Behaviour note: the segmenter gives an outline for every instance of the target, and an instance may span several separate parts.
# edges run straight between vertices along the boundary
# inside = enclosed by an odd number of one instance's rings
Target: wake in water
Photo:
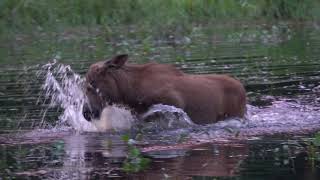
[[[148,112],[137,118],[131,114],[130,110],[124,107],[116,106],[109,106],[102,111],[102,119],[89,122],[82,116],[82,107],[86,101],[86,97],[83,91],[83,84],[84,80],[67,65],[60,64],[55,61],[51,63],[44,65],[42,71],[45,75],[45,81],[42,87],[45,93],[45,97],[50,101],[49,107],[55,107],[59,106],[63,111],[57,123],[57,127],[67,125],[71,128],[77,131],[100,131],[104,132],[113,129],[117,130],[130,129],[134,129],[145,132],[154,132],[146,134],[151,135],[146,139],[165,139],[165,137],[178,139],[183,134],[187,134],[189,138],[201,141],[216,139],[225,139],[239,137],[246,137],[264,135],[269,135],[283,133],[306,133],[320,129],[320,113],[312,106],[304,105],[286,100],[273,101],[269,107],[260,108],[248,105],[248,116],[246,120],[235,118],[204,126],[194,124],[183,110],[171,106],[163,105],[153,105]]]

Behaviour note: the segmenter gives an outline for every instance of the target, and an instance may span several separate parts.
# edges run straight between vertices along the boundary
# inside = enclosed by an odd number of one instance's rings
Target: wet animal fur
[[[88,98],[88,105],[84,107],[84,112],[86,119],[90,120],[91,116],[100,116],[102,110],[106,104],[123,104],[130,107],[135,112],[139,114],[147,111],[150,106],[157,104],[171,105],[183,109],[190,117],[194,123],[201,124],[213,123],[228,117],[243,117],[246,111],[246,92],[241,82],[227,75],[214,75],[216,74],[200,75],[187,74],[168,64],[161,64],[153,62],[139,65],[126,63],[128,59],[128,55],[118,55],[109,60],[98,62],[91,65],[86,75],[86,94]]]

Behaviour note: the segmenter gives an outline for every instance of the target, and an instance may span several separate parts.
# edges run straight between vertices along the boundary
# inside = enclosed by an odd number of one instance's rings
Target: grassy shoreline
[[[187,49],[195,44],[200,45],[204,42],[213,43],[233,39],[237,42],[247,38],[260,41],[259,36],[267,36],[262,32],[273,33],[273,24],[280,35],[293,26],[297,26],[303,29],[307,26],[318,26],[320,17],[320,2],[312,0],[202,0],[84,0],[0,0],[0,55],[6,58],[0,59],[0,64],[12,62],[23,62],[25,59],[20,59],[19,54],[25,54],[32,59],[47,59],[61,53],[63,58],[69,54],[78,56],[75,58],[98,59],[103,58],[108,54],[114,54],[118,52],[138,52],[146,57],[151,56],[156,56],[157,52],[155,47],[159,47],[159,43],[174,48],[178,45]]]
[[[158,31],[175,28],[180,28],[184,29],[199,24],[214,24],[214,22],[220,22],[244,20],[250,21],[261,20],[267,21],[284,20],[304,21],[317,20],[320,18],[320,2],[313,0],[262,0],[258,1],[254,0],[169,0],[165,1],[159,0],[93,0],[89,1],[85,0],[56,0],[52,1],[42,0],[2,0],[0,3],[0,33],[17,32],[38,29],[55,29],[78,26],[103,26],[107,29],[116,26],[130,25],[139,26],[154,31]]]

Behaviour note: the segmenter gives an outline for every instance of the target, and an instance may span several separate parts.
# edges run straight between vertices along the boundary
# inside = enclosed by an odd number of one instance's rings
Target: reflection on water
[[[242,162],[247,156],[248,152],[248,146],[244,144],[239,144],[235,145],[229,144],[223,144],[219,145],[203,145],[196,148],[190,151],[185,151],[184,154],[179,157],[173,158],[165,158],[165,155],[171,151],[166,152],[166,151],[159,152],[164,158],[155,158],[151,170],[140,174],[150,180],[153,177],[157,179],[162,179],[168,177],[175,179],[179,178],[182,179],[188,179],[188,177],[195,177],[199,176],[210,177],[228,177],[237,176],[240,171]],[[155,156],[159,157],[159,155]]]
[[[124,159],[126,155],[127,146],[119,140],[120,136],[110,136],[91,134],[85,135],[75,135],[63,138],[64,144],[64,151],[63,165],[58,167],[49,173],[54,175],[53,179],[90,179],[90,177],[100,176],[111,177],[120,177],[119,170],[121,163]]]
[[[74,135],[66,136],[58,140],[46,143],[41,143],[36,145],[0,146],[1,160],[0,175],[3,177],[28,177],[52,179],[80,179],[103,178],[119,177],[137,179],[163,179],[167,178],[178,179],[198,178],[205,177],[223,177],[226,179],[234,177],[239,177],[239,179],[272,179],[315,179],[319,178],[320,172],[317,167],[320,163],[316,160],[314,165],[310,160],[311,154],[306,147],[303,146],[303,142],[291,141],[276,139],[254,140],[243,142],[236,141],[232,142],[223,142],[212,144],[203,144],[192,149],[158,151],[154,151],[144,154],[153,159],[152,163],[148,169],[139,173],[127,174],[121,171],[121,163],[126,157],[127,146],[119,139],[120,135],[101,133],[89,133],[91,134]]]
[[[200,30],[196,28],[191,32],[189,37],[175,37],[169,40],[157,40],[150,38],[142,41],[129,38],[116,38],[119,42],[106,42],[103,38],[87,36],[80,41],[63,38],[56,34],[36,43],[24,42],[19,44],[19,48],[11,48],[17,46],[16,41],[10,42],[14,46],[4,46],[9,53],[0,55],[1,61],[7,63],[0,68],[0,155],[0,176],[32,177],[42,179],[92,179],[118,177],[137,179],[203,179],[212,177],[219,179],[319,179],[318,148],[310,146],[308,136],[320,128],[319,97],[320,78],[319,47],[319,29],[307,25],[302,27],[284,23],[276,26],[255,25],[219,31],[212,28]],[[189,122],[187,117],[181,110],[171,107],[157,106],[144,115],[148,123],[135,124],[130,131],[114,132],[99,132],[85,133],[81,131],[97,131],[95,126],[83,119],[81,111],[85,99],[81,90],[82,76],[91,63],[121,52],[130,52],[131,61],[141,63],[152,59],[164,63],[172,63],[188,73],[227,73],[235,76],[245,83],[249,98],[248,113],[247,119],[232,119],[212,125],[198,126]],[[120,137],[127,132],[135,139],[134,143],[153,161],[148,169],[140,173],[128,174],[122,171],[122,163],[127,155],[127,146]],[[47,64],[51,58],[58,61]],[[22,61],[22,65],[14,64]]]

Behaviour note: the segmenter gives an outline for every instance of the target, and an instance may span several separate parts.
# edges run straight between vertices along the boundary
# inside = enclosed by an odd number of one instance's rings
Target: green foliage
[[[126,134],[125,134],[121,136],[121,138],[124,142],[128,143],[128,142],[130,138],[130,136]]]
[[[133,173],[141,171],[149,167],[149,165],[151,161],[150,159],[143,157],[143,156],[138,148],[133,145],[129,144],[130,136],[128,135],[123,135],[121,139],[127,143],[128,143],[128,154],[126,159],[123,163],[123,165],[122,167],[125,172],[129,173]]]
[[[51,1],[45,0],[0,0],[0,25],[10,28],[25,29],[26,27],[51,28],[60,28],[57,26],[66,25],[70,26],[79,25],[101,25],[105,26],[116,25],[145,25],[153,29],[164,26],[173,27],[177,27],[177,25],[184,27],[194,23],[210,23],[217,20],[228,19],[254,19],[258,18],[285,19],[302,19],[306,20],[320,18],[320,1],[308,0],[303,1],[299,0],[236,0],[168,0],[105,0],[67,0],[55,0]]]
[[[127,158],[123,163],[123,169],[125,172],[132,173],[141,171],[149,167],[149,165],[151,161],[150,159],[143,157],[139,149],[133,146],[129,145],[129,152]]]
[[[260,11],[261,12],[263,16],[271,17],[272,18],[293,19],[304,19],[307,17],[312,18],[317,16],[318,14],[315,13],[315,7],[316,9],[318,5],[319,7],[319,2],[312,0],[303,0],[305,1],[297,0],[289,0],[291,1],[285,0],[264,0],[266,1],[261,1],[262,3]]]

